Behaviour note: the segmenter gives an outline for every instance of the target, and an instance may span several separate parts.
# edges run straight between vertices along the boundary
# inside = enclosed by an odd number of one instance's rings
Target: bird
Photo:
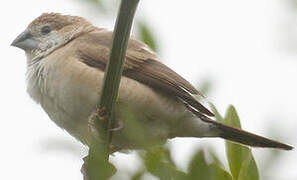
[[[29,24],[27,28],[13,41],[11,45],[24,50],[27,58],[27,91],[31,98],[43,108],[51,120],[85,145],[90,146],[92,134],[89,129],[95,124],[90,121],[92,114],[97,107],[100,97],[104,80],[104,72],[109,56],[113,32],[104,28],[97,27],[82,17],[55,13],[44,13]],[[118,96],[115,107],[115,118],[117,126],[114,130],[111,143],[116,151],[131,149],[141,149],[147,145],[152,146],[156,144],[163,143],[170,139],[178,137],[194,137],[198,138],[209,137],[217,137],[226,139],[246,146],[257,147],[275,148],[285,150],[292,150],[292,146],[251,133],[241,129],[229,126],[217,121],[213,120],[214,114],[198,101],[198,97],[203,98],[202,94],[190,83],[174,71],[161,62],[157,54],[145,44],[130,36],[126,53],[123,72],[121,78]]]

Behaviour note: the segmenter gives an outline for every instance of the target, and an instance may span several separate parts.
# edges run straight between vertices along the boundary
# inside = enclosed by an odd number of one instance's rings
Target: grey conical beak
[[[37,41],[32,38],[31,30],[27,29],[18,36],[17,37],[12,43],[11,46],[17,47],[22,49],[26,51],[27,50],[33,50],[38,48],[38,44]]]

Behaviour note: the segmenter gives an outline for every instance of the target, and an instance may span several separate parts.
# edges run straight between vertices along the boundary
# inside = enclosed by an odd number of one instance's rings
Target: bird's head
[[[83,33],[91,31],[93,27],[89,22],[84,19],[80,17],[75,16],[63,15],[56,13],[44,13],[39,17],[29,24],[25,31],[24,31],[13,41],[11,45],[22,49],[32,58],[44,57],[52,52],[56,49],[67,43],[76,37]]]

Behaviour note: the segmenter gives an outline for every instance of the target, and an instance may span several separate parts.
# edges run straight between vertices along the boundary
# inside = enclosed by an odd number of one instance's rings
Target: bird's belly
[[[141,142],[156,142],[159,140],[165,140],[169,137],[172,137],[172,127],[176,126],[180,120],[189,114],[185,107],[175,98],[153,89],[130,78],[122,77],[119,92],[119,96],[116,105],[116,121],[124,127],[114,132],[113,141],[115,146],[126,149],[140,146]],[[104,72],[93,69],[79,73],[75,72],[71,74],[57,73],[48,76],[46,90],[42,91],[40,87],[36,86],[34,90],[34,99],[39,102],[52,120],[59,126],[84,143],[88,145],[90,134],[88,128],[88,118],[95,109],[100,97]],[[63,75],[63,79],[57,80]],[[31,97],[33,91],[31,89]]]

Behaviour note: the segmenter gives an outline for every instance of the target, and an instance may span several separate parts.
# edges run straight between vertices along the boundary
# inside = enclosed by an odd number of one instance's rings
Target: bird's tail
[[[238,128],[232,127],[228,125],[223,124],[217,121],[215,121],[200,113],[191,108],[188,109],[198,116],[201,120],[207,123],[209,123],[213,125],[214,134],[207,137],[221,137],[228,140],[241,144],[249,146],[256,147],[274,148],[286,150],[292,150],[293,148],[292,146],[273,140],[254,134],[243,130]]]
[[[264,137],[245,131],[241,129],[229,126],[210,119],[210,118],[209,118],[205,116],[201,117],[201,119],[206,122],[213,124],[218,133],[218,136],[231,141],[248,146],[257,147],[274,148],[286,150],[292,150],[293,148],[292,146],[273,140]]]
[[[213,121],[212,123],[216,126],[219,131],[219,137],[221,137],[228,140],[234,141],[234,142],[250,146],[257,147],[276,148],[286,150],[291,150],[294,148],[293,147],[280,142],[263,137],[246,131],[226,125]]]

